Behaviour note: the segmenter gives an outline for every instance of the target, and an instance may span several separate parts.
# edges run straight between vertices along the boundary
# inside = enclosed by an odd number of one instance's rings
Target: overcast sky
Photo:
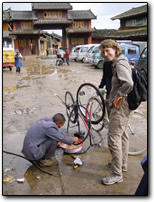
[[[138,7],[144,5],[146,5],[146,3],[136,3],[131,2],[127,3],[103,3],[98,2],[94,3],[85,3],[79,2],[81,3],[70,3],[72,6],[74,11],[75,10],[87,10],[91,9],[91,10],[97,17],[97,19],[92,20],[92,28],[103,29],[117,29],[120,27],[120,23],[119,20],[114,20],[113,22],[110,18],[114,16],[118,15],[134,7]],[[3,10],[5,10],[11,7],[12,10],[21,10],[19,11],[26,10],[32,10],[31,5],[31,3],[17,3],[13,2],[15,3],[3,3]],[[56,33],[60,35],[61,35],[61,30],[53,30],[47,31],[50,32],[50,33],[54,31]]]

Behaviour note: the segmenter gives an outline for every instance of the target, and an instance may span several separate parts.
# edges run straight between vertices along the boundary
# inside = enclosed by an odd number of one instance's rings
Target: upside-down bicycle
[[[84,106],[88,106],[91,107],[93,102],[96,104],[93,110],[90,111],[94,112],[91,115],[91,120],[93,130],[99,132],[104,128],[108,129],[109,120],[107,108],[107,102],[109,102],[110,101],[106,99],[106,90],[104,89],[99,89],[104,99],[100,99],[100,97],[91,93],[90,88],[93,86],[89,83],[83,83],[79,88],[77,92],[77,103],[78,103]],[[141,154],[145,151],[147,150],[147,119],[146,115],[141,112],[137,110],[133,111],[132,112],[129,121],[127,132],[129,136],[129,150],[128,154],[131,155],[137,155]]]
[[[79,144],[83,143],[89,136],[90,138],[90,145],[85,152],[92,146],[95,145],[100,145],[105,138],[100,135],[100,131],[104,128],[108,129],[109,117],[108,119],[107,104],[108,100],[106,98],[106,91],[99,90],[96,86],[90,83],[84,83],[78,87],[76,98],[76,102],[71,94],[68,90],[65,94],[65,102],[58,96],[66,107],[66,111],[68,118],[67,133],[74,135],[72,131],[76,132],[82,136],[82,140]],[[138,155],[143,153],[147,148],[147,117],[142,113],[137,110],[133,112],[128,125],[129,145],[129,155]],[[95,142],[95,137],[92,130],[96,131],[101,139],[97,144]],[[92,142],[93,139],[93,144]]]

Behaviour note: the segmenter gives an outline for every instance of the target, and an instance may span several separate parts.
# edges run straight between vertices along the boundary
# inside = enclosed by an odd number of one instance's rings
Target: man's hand
[[[78,143],[79,139],[77,137],[73,137],[73,141],[74,143]]]

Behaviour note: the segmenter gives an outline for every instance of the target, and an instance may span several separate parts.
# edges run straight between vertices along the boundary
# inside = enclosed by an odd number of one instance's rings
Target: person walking
[[[22,61],[22,56],[20,52],[18,51],[17,51],[15,56],[15,60],[16,72],[19,72],[19,74],[21,70],[21,66],[23,66]]]
[[[69,64],[69,57],[70,53],[67,47],[65,51],[66,55],[65,53],[66,58],[66,62],[68,66]]]
[[[71,137],[65,134],[61,131],[59,130],[64,124],[66,120],[63,114],[59,113],[57,113],[51,118],[48,117],[42,118],[35,122],[30,128],[27,132],[25,137],[24,140],[22,152],[26,158],[32,161],[34,161],[40,166],[51,166],[56,165],[59,163],[58,162],[55,158],[55,152],[59,141],[70,145],[74,142],[78,142],[78,138],[76,137]]]
[[[107,61],[113,61],[112,68],[112,73],[113,73],[111,85],[110,97],[110,101],[111,111],[109,117],[108,141],[108,147],[110,151],[112,156],[112,160],[108,164],[111,168],[111,172],[108,177],[102,178],[101,183],[107,185],[111,185],[115,183],[119,183],[123,181],[123,176],[122,172],[126,172],[127,170],[128,148],[129,144],[129,140],[128,135],[126,131],[128,124],[129,118],[131,111],[128,106],[127,97],[128,93],[133,89],[133,84],[130,65],[129,66],[128,60],[121,52],[119,44],[113,40],[109,39],[103,41],[100,45],[101,54],[103,58]]]

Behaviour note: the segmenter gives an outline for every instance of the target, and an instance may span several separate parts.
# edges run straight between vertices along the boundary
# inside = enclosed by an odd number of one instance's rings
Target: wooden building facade
[[[148,17],[147,13],[148,5],[149,4],[139,7],[133,8],[125,12],[111,18],[113,20],[119,19],[120,21],[120,27],[117,32],[115,38],[119,39],[139,41],[147,41],[147,35]]]
[[[11,26],[12,31],[8,34],[16,36],[14,44],[16,50],[17,48],[24,56],[29,55],[40,55],[42,51],[41,52],[41,47],[43,47],[43,43],[46,43],[46,34],[43,30],[62,29],[62,46],[65,50],[66,47],[70,49],[74,46],[78,44],[85,44],[92,43],[92,34],[95,30],[91,28],[91,19],[96,19],[96,17],[90,10],[82,11],[72,11],[72,6],[68,3],[32,3],[32,11],[13,11],[9,8],[7,11],[3,11],[3,13],[9,13],[10,17],[8,22]],[[51,36],[52,39],[56,36]]]

